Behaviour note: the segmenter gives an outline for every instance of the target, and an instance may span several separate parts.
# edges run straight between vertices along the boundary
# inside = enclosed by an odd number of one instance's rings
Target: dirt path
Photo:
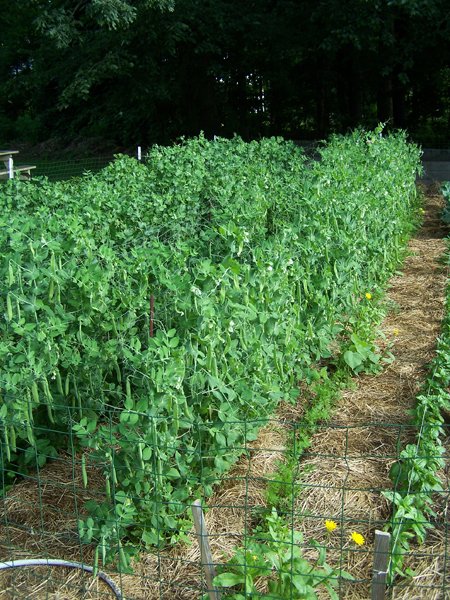
[[[390,488],[389,470],[398,453],[415,433],[409,426],[410,418],[408,411],[415,405],[415,398],[425,378],[427,363],[432,359],[443,316],[444,294],[447,272],[440,260],[446,249],[445,232],[439,220],[442,198],[430,191],[427,195],[425,220],[422,228],[409,244],[411,255],[406,259],[402,273],[392,278],[388,296],[393,308],[381,327],[387,339],[392,341],[395,361],[378,376],[363,376],[358,379],[356,388],[343,394],[334,413],[333,421],[316,434],[308,454],[302,462],[302,471],[309,473],[299,478],[304,490],[299,496],[295,509],[299,528],[304,531],[306,539],[310,537],[317,538],[321,525],[323,531],[319,538],[330,548],[329,556],[331,565],[336,566],[336,561],[361,582],[342,586],[340,597],[356,600],[369,598],[374,529],[382,528],[389,515],[389,507],[381,492]],[[412,586],[408,590],[394,591],[394,598],[443,598],[429,590],[416,596]],[[323,527],[324,519],[334,519],[339,526],[331,536],[326,534]],[[367,543],[359,547],[349,539],[354,530],[364,535]],[[437,585],[436,560],[429,556],[430,570],[434,569],[434,584],[428,580],[427,585]]]

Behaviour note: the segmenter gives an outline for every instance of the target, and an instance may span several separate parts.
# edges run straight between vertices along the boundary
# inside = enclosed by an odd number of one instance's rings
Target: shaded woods
[[[268,135],[282,135],[289,138],[311,138],[361,125],[372,127],[381,120],[395,127],[408,128],[417,140],[427,143],[445,141],[450,119],[450,26],[447,0],[321,0],[153,0],[23,0],[14,3],[0,0],[0,139],[36,142],[56,136],[68,139],[78,136],[109,138],[120,144],[143,143],[166,143],[182,135],[197,135],[202,129],[207,136],[239,134],[247,139]]]

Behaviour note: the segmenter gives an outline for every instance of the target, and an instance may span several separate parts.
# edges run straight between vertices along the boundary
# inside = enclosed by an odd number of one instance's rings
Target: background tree
[[[52,0],[25,0],[13,4],[0,0],[0,25],[4,34],[0,43],[0,137],[5,140],[21,137],[31,141],[58,135],[69,139],[78,135],[106,137],[122,144],[164,142],[203,131],[209,136],[239,134],[247,138],[270,135],[298,138],[323,136],[360,125],[372,126],[381,120],[393,127],[408,128],[417,138],[444,142],[450,127],[450,27],[447,0],[320,0],[175,0]]]

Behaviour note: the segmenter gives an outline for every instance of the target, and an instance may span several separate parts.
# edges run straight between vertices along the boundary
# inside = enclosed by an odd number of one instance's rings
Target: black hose
[[[21,560],[16,560],[4,562],[0,560],[0,570],[4,569],[40,566],[52,566],[79,569],[89,573],[94,573],[94,568],[81,563],[55,559],[23,559]],[[97,575],[111,590],[117,599],[118,600],[124,600],[121,592],[114,582],[110,579],[103,572],[98,571]]]

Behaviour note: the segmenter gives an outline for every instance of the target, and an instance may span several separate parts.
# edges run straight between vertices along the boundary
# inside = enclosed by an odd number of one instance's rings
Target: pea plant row
[[[143,162],[121,156],[101,172],[64,182],[8,182],[1,190],[0,243],[1,259],[0,390],[1,458],[6,475],[3,494],[16,477],[65,452],[70,454],[92,496],[80,515],[79,533],[83,542],[96,545],[98,560],[118,562],[125,571],[137,550],[178,540],[190,526],[185,506],[198,494],[207,495],[274,411],[280,399],[296,398],[299,380],[310,380],[319,366],[343,354],[355,371],[370,354],[363,324],[375,298],[402,257],[406,241],[417,220],[419,201],[414,183],[421,152],[400,133],[387,136],[359,131],[345,137],[334,137],[320,149],[321,160],[309,165],[300,149],[290,142],[272,138],[246,144],[240,139],[190,139],[170,147],[154,147]]]

